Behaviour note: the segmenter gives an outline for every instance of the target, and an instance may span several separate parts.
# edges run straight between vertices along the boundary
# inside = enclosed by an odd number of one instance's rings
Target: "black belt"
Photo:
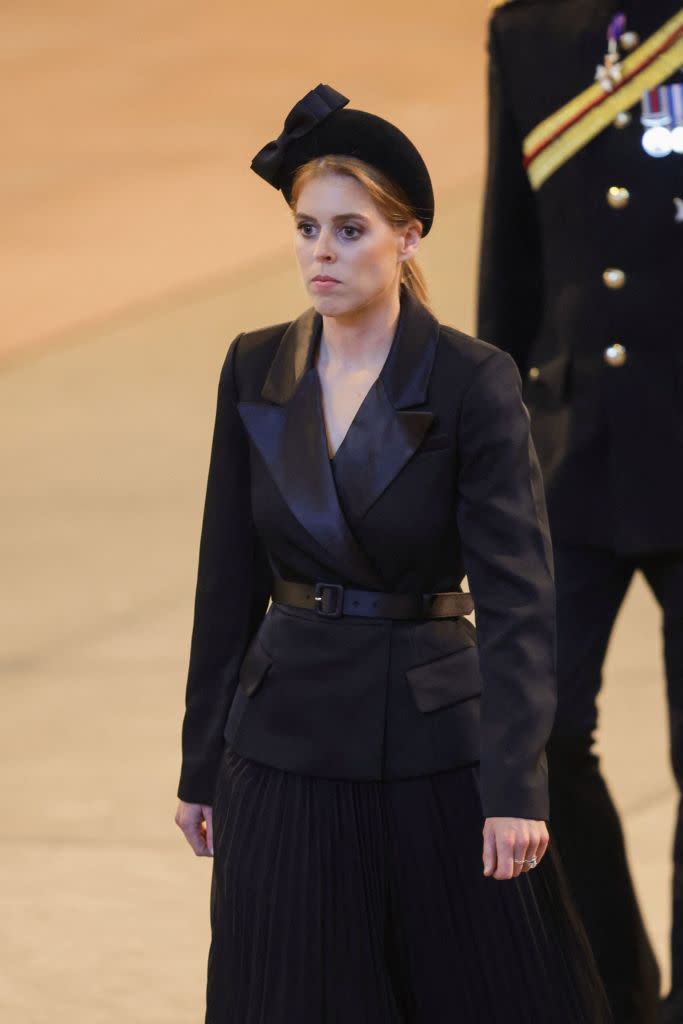
[[[303,583],[287,581],[276,577],[273,584],[272,600],[277,603],[313,610],[323,618],[339,618],[344,615],[404,620],[435,619],[450,618],[466,615],[473,611],[473,602],[469,593],[457,592],[447,592],[428,594],[387,593],[354,589],[333,583]]]

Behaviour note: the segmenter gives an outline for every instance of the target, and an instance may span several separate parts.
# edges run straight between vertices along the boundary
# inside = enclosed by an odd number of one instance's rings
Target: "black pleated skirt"
[[[212,942],[209,955],[206,1024],[528,1024],[602,1024],[609,1019],[590,951],[570,906],[555,853],[550,850],[537,869],[508,882],[482,876],[482,814],[475,768],[402,781],[360,782],[299,776],[249,761],[227,751],[222,764],[214,808],[214,864],[211,903]]]

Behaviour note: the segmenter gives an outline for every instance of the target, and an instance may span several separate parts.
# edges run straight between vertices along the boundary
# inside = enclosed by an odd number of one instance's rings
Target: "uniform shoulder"
[[[535,24],[539,16],[543,21],[547,16],[554,17],[558,7],[573,2],[573,0],[502,0],[494,1],[489,8],[489,22],[491,28],[504,33],[509,28],[519,25]]]
[[[499,16],[500,12],[512,9],[517,10],[543,6],[547,8],[552,0],[492,0],[489,6],[489,12],[491,17]]]

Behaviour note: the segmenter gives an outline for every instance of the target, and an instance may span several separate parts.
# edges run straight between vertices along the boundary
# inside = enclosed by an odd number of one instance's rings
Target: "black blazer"
[[[533,128],[593,83],[595,69],[606,51],[606,29],[617,8],[627,14],[629,27],[646,40],[680,9],[680,0],[518,0],[496,10],[490,23],[489,156],[481,254],[478,335],[513,355],[524,378],[524,396],[531,415],[533,436],[543,470],[554,541],[612,548],[627,553],[683,548],[683,307],[680,296],[683,261],[683,222],[676,219],[676,197],[683,198],[682,156],[654,159],[643,152],[639,102],[630,111],[631,120],[624,128],[611,123],[534,191],[522,166],[522,142]],[[622,367],[607,364],[604,351],[616,341],[626,347],[627,359]],[[611,186],[627,187],[631,198],[623,208],[611,207],[606,196]],[[627,277],[623,288],[611,289],[602,280],[607,268],[621,268]],[[679,70],[671,81],[683,82]]]
[[[288,771],[348,779],[391,779],[428,774],[479,761],[484,813],[541,819],[548,816],[545,746],[554,715],[554,587],[543,493],[516,368],[510,356],[438,323],[424,307],[404,294],[399,325],[383,370],[362,405],[330,466],[314,355],[321,333],[321,318],[311,310],[292,323],[241,335],[230,347],[221,375],[202,534],[183,738],[184,756],[179,794],[186,801],[211,803],[223,744],[244,756]],[[288,580],[324,581],[383,591],[421,593],[458,589],[466,571],[476,606],[478,636],[467,619],[416,622],[322,617],[315,612],[272,604],[266,615],[273,571]]]

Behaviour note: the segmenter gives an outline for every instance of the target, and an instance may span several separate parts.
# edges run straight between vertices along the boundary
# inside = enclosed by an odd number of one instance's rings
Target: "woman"
[[[432,223],[434,204],[429,174],[416,148],[398,129],[373,115],[345,108],[347,99],[321,85],[293,107],[280,137],[256,155],[252,168],[282,192],[294,212],[297,258],[314,308],[292,323],[241,335],[230,347],[221,376],[200,554],[177,821],[197,854],[214,856],[207,1024],[516,1022],[595,1022],[603,1018],[589,953],[568,917],[548,846],[545,745],[554,713],[552,568],[543,497],[515,366],[507,354],[438,324],[429,311],[414,255]],[[479,637],[465,617],[473,603],[459,588],[466,571],[475,600]]]

